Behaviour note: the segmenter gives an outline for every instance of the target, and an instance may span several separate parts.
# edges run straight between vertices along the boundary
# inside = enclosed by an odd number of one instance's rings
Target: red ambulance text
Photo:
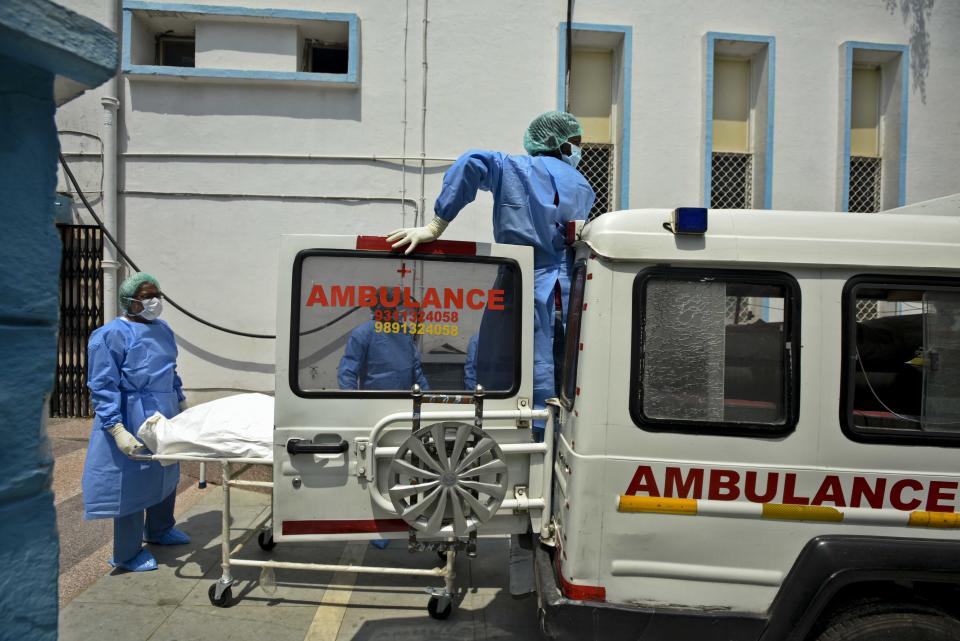
[[[904,511],[954,512],[959,481],[875,478],[856,476],[842,480],[838,475],[825,475],[814,492],[802,492],[798,490],[798,475],[793,472],[694,468],[666,467],[659,480],[651,466],[641,465],[637,469],[626,490],[625,495],[644,495],[654,497],[703,499],[719,501],[731,501],[744,500],[755,503],[779,503],[797,505],[827,506],[882,509],[887,506]]]
[[[409,287],[342,286],[334,285],[327,288],[319,284],[314,284],[305,306],[375,307],[379,305],[386,308],[404,307],[411,308],[463,309],[465,304],[470,309],[479,310],[485,308],[496,311],[504,311],[504,289],[493,290],[450,288],[425,288],[422,300],[415,299]]]

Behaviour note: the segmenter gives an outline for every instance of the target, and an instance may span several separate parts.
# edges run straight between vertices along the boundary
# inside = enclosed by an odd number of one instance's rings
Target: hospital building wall
[[[358,0],[205,0],[202,4],[241,10],[274,8],[298,12],[333,12],[355,16],[358,35],[356,81],[353,86],[260,79],[151,78],[128,72],[120,76],[118,232],[127,252],[181,304],[215,323],[259,334],[275,332],[278,245],[280,233],[382,234],[414,223],[422,197],[429,220],[444,170],[456,156],[472,146],[522,154],[522,132],[535,114],[558,107],[565,3]],[[904,199],[908,203],[957,192],[960,184],[960,127],[955,108],[960,92],[960,2],[938,2],[918,22],[914,0],[772,3],[755,0],[622,2],[595,0],[575,3],[574,30],[614,28],[622,55],[629,40],[630,57],[618,61],[626,82],[619,82],[614,141],[628,166],[619,205],[633,208],[699,205],[704,199],[706,68],[707,33],[771,36],[775,46],[768,61],[775,73],[770,205],[779,209],[830,210],[837,208],[844,135],[844,43],[850,41],[908,46],[910,58]],[[164,315],[179,337],[181,376],[194,399],[239,390],[273,390],[274,341],[230,336],[195,323],[167,305]],[[101,165],[95,138],[62,133],[61,143],[98,208]],[[445,238],[492,241],[489,194],[481,194],[446,231]],[[100,134],[102,88],[63,107],[57,117],[60,129]],[[107,16],[103,0],[65,0],[94,19]],[[423,47],[424,8],[428,11],[426,52]],[[425,157],[421,194],[420,149]],[[77,222],[90,219],[77,208]]]

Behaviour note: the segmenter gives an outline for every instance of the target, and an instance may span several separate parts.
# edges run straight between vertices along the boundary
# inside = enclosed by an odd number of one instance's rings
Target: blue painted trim
[[[358,86],[359,37],[357,14],[277,9],[257,9],[241,7],[147,2],[136,0],[123,0],[123,35],[122,70],[124,74],[163,78],[187,78],[268,81],[292,81],[344,86]],[[321,74],[317,73],[174,67],[154,65],[134,65],[130,59],[133,11],[143,12],[172,11],[191,14],[257,18],[266,20],[275,19],[309,21],[346,22],[348,26],[348,68],[346,74]]]
[[[622,109],[623,113],[618,144],[620,148],[620,161],[618,171],[619,209],[629,209],[630,148],[632,119],[632,68],[633,64],[632,43],[633,30],[631,26],[588,23],[571,23],[572,29],[580,31],[595,31],[621,34],[623,38],[622,45],[622,73],[623,77],[622,96]],[[560,27],[559,68],[557,86],[557,108],[561,110],[565,109],[566,97],[565,72],[567,22],[561,22]]]
[[[114,76],[117,70],[118,46],[116,34],[94,21],[47,0],[1,0],[0,5],[0,55],[73,80],[88,88],[96,87]]]
[[[900,63],[902,78],[900,132],[898,191],[898,206],[905,206],[908,119],[909,95],[909,45],[901,45],[855,41],[846,41],[844,45],[844,127],[844,139],[841,186],[841,211],[849,211],[849,187],[851,143],[852,73],[853,55],[855,50],[887,51],[899,53],[901,57]]]
[[[715,45],[717,40],[759,42],[767,45],[767,68],[768,74],[767,93],[766,134],[764,176],[764,195],[763,208],[768,209],[772,208],[772,190],[774,146],[775,100],[776,57],[776,40],[774,36],[768,36],[719,32],[707,32],[706,63],[706,72],[705,83],[706,87],[704,141],[705,148],[703,193],[704,207],[709,207],[711,194],[713,139],[712,132],[713,106],[714,68]]]
[[[357,14],[337,12],[322,12],[266,8],[260,9],[235,6],[171,3],[161,2],[147,2],[139,0],[123,0],[123,10],[154,12],[170,12],[228,16],[240,16],[273,19],[344,21],[355,19]]]

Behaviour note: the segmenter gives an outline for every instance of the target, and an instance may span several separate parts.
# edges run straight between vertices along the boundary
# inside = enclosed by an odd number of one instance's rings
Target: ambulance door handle
[[[342,440],[337,444],[318,444],[305,440],[292,438],[288,440],[286,446],[287,452],[292,455],[299,454],[339,454],[347,452],[348,448],[348,441]]]

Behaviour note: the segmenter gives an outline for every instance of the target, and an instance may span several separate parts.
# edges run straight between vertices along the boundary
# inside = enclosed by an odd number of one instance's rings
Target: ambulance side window
[[[302,397],[340,396],[407,397],[415,384],[432,393],[462,393],[482,384],[490,398],[504,398],[514,395],[520,384],[520,352],[522,301],[521,273],[516,261],[473,256],[427,256],[407,257],[393,253],[318,249],[301,252],[296,259],[293,276],[289,380],[292,391]]]
[[[960,445],[960,281],[934,278],[923,279],[882,276],[860,276],[847,283],[843,295],[844,361],[844,391],[841,402],[841,421],[847,436],[860,441],[926,444]]]
[[[569,410],[573,407],[576,394],[576,385],[580,338],[580,334],[586,278],[586,266],[585,262],[580,262],[574,268],[571,280],[571,289],[568,303],[566,327],[565,348],[562,369],[562,379],[561,398]]]
[[[732,435],[775,436],[791,431],[796,424],[799,404],[799,285],[791,276],[778,272],[757,272],[656,268],[640,272],[635,282],[631,413],[636,423],[645,429]]]

